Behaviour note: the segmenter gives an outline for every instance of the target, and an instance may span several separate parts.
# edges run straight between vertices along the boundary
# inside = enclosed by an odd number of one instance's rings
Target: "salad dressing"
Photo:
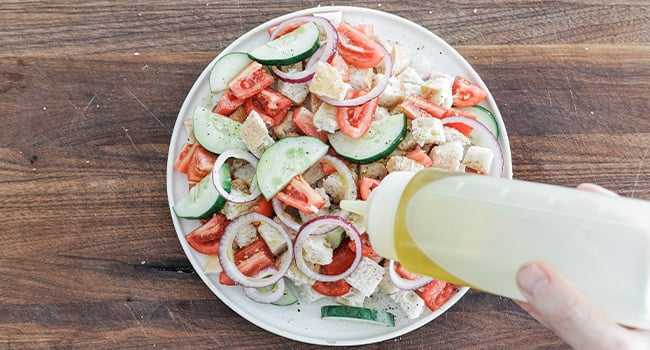
[[[399,261],[407,270],[511,298],[525,300],[515,282],[516,271],[526,262],[538,259],[549,264],[570,280],[595,304],[611,318],[625,325],[650,329],[650,202],[621,197],[615,197],[556,186],[439,170],[429,168],[416,173],[392,173],[372,192],[367,202],[344,201],[342,207],[363,215],[373,247],[382,256]]]

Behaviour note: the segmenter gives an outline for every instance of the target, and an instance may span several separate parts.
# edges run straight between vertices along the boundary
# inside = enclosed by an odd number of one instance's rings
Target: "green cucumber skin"
[[[407,131],[406,117],[402,114],[395,114],[373,122],[368,133],[359,139],[352,139],[339,131],[333,134],[327,135],[330,143],[337,153],[347,160],[354,163],[361,164],[371,163],[387,156],[393,152],[406,135]],[[385,130],[381,130],[385,124],[393,123],[397,124],[398,119],[400,131],[395,131],[390,135],[386,135]],[[387,120],[389,117],[396,120]]]
[[[476,104],[476,106],[465,108],[461,108],[461,110],[466,111],[477,117],[477,120],[487,127],[498,139],[499,135],[499,130],[497,122],[493,114],[489,110],[482,106]]]
[[[281,139],[276,142],[267,149],[262,155],[259,160],[256,174],[259,187],[266,199],[269,200],[289,183],[295,176],[303,173],[316,162],[326,154],[329,147],[317,138],[309,136],[293,136]]]
[[[320,46],[319,40],[320,34],[318,28],[314,22],[308,22],[295,30],[260,46],[248,53],[249,58],[265,65],[285,66],[294,64],[303,60],[311,56]],[[299,40],[305,41],[307,43],[302,45]]]
[[[192,219],[201,219],[209,217],[221,209],[225,205],[226,201],[218,192],[212,183],[212,176],[209,174],[192,188],[179,202],[174,205],[173,210],[176,215],[181,218]],[[224,164],[220,169],[223,187],[228,193],[231,190],[230,169],[228,165]]]
[[[230,81],[242,70],[253,61],[245,52],[231,52],[221,57],[214,63],[209,76],[209,83],[211,91],[215,93],[218,93],[226,90]]]
[[[228,149],[234,149],[247,150],[246,146],[242,140],[240,131],[242,124],[227,117],[214,113],[210,110],[200,107],[196,107],[193,113],[192,121],[194,137],[200,145],[212,153],[219,154]]]
[[[339,305],[326,305],[321,307],[321,318],[328,318],[347,319],[357,321],[383,325],[391,327],[395,326],[394,314],[384,311],[362,307]]]
[[[285,285],[285,290],[282,297],[276,301],[271,303],[274,305],[279,306],[287,306],[295,304],[298,302],[298,298],[295,295],[291,290],[288,285]]]

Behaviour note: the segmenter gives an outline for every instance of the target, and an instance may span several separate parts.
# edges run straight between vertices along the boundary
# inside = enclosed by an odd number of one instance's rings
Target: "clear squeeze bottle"
[[[393,173],[384,178],[366,201],[343,201],[340,206],[363,216],[372,245],[380,255],[398,261],[410,271],[515,299],[524,300],[516,284],[515,273],[524,263],[534,260],[544,261],[570,280],[610,318],[627,326],[650,329],[650,202],[583,191],[557,186],[432,169],[427,169],[414,173]]]

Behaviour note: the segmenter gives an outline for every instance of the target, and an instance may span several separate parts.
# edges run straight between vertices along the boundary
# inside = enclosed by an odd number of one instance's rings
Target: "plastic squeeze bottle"
[[[515,277],[517,271],[523,264],[532,260],[544,261],[569,279],[611,319],[631,327],[650,329],[650,202],[583,191],[557,186],[426,168],[416,173],[397,172],[389,174],[372,192],[367,201],[341,201],[341,208],[363,215],[373,248],[384,257],[398,261],[410,271],[518,300],[525,300],[517,287]]]

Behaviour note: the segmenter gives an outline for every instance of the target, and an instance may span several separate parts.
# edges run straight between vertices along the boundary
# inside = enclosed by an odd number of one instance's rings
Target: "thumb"
[[[530,263],[525,265],[517,272],[517,282],[522,293],[529,303],[525,308],[542,323],[552,329],[555,333],[572,347],[576,349],[620,349],[627,348],[625,343],[626,335],[623,328],[610,321],[570,283],[555,271],[543,263]]]

